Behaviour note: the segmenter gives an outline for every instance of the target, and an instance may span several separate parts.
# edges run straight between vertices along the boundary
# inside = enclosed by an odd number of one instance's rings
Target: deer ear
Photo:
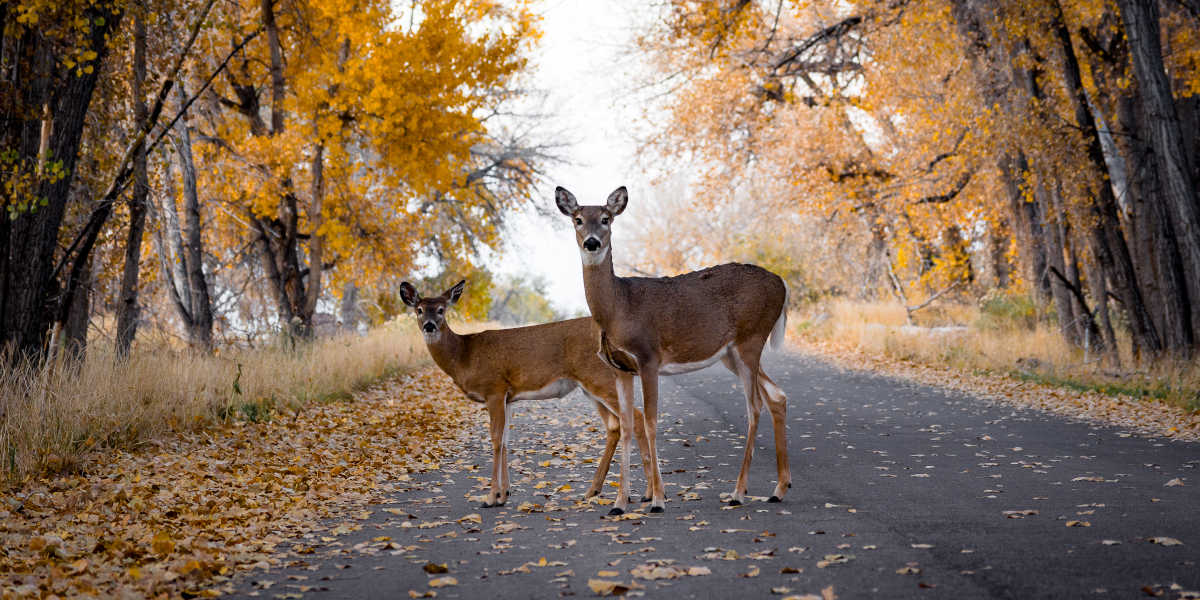
[[[625,186],[620,186],[610,194],[607,200],[606,205],[607,210],[614,216],[621,214],[626,208],[628,200],[628,194]]]
[[[406,281],[401,283],[400,288],[400,293],[402,301],[407,305],[414,308],[421,299],[419,294],[413,285]]]
[[[555,191],[555,198],[558,209],[566,216],[572,216],[579,209],[575,196],[565,188],[558,186]]]
[[[464,279],[456,284],[443,295],[447,298],[449,304],[452,305],[456,303],[460,298],[464,290],[466,281]]]

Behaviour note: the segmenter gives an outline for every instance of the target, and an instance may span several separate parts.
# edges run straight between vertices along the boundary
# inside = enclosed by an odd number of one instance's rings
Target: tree
[[[1173,356],[1189,357],[1195,342],[1195,286],[1200,280],[1188,261],[1189,237],[1198,236],[1180,211],[1196,188],[1189,148],[1168,107],[1190,107],[1200,76],[1194,14],[1178,6],[1170,19],[1159,19],[1155,1],[1112,1],[1065,0],[1038,4],[980,1],[791,3],[768,0],[734,0],[702,4],[673,0],[661,4],[658,21],[639,38],[639,46],[664,80],[649,82],[656,95],[648,110],[651,146],[665,157],[701,163],[696,197],[716,199],[768,177],[779,181],[781,210],[840,224],[843,232],[855,231],[876,257],[863,265],[871,289],[931,295],[952,280],[978,285],[978,263],[989,262],[993,281],[1031,292],[1073,344],[1103,344],[1110,359],[1117,359],[1109,301],[1115,298],[1136,349],[1149,360],[1165,349]],[[1142,164],[1147,154],[1166,193],[1159,194]],[[1020,277],[1005,276],[1009,258],[1021,262]],[[1169,55],[1156,45],[1159,34],[1176,44]],[[1157,90],[1143,102],[1145,80]],[[1136,74],[1136,88],[1125,85]]]
[[[206,145],[201,158],[229,168],[200,183],[229,206],[226,213],[244,222],[255,242],[262,274],[277,308],[278,322],[300,337],[311,335],[312,318],[329,270],[355,261],[364,277],[377,275],[382,267],[403,272],[414,261],[434,224],[424,221],[425,204],[447,204],[460,224],[488,224],[516,195],[479,194],[477,149],[486,147],[489,138],[479,113],[502,100],[493,90],[502,88],[526,65],[522,53],[534,37],[532,14],[485,0],[463,3],[430,0],[408,8],[409,14],[395,14],[391,3],[376,1],[333,6],[317,2],[264,0],[254,5],[233,5],[226,16],[236,29],[260,24],[266,34],[247,50],[204,109],[209,126],[197,138]],[[499,166],[509,171],[532,172],[532,165],[507,156]],[[464,255],[467,243],[441,250]],[[527,193],[531,179],[521,183],[518,193]],[[496,26],[479,29],[479,20]]]

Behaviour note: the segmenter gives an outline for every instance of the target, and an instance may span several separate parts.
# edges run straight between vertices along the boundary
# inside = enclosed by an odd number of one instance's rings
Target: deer
[[[739,506],[746,500],[748,471],[752,460],[759,418],[765,403],[773,423],[778,480],[769,502],[781,502],[791,483],[786,434],[786,394],[761,368],[761,354],[768,341],[776,348],[782,344],[786,329],[788,288],[780,276],[755,265],[729,263],[671,277],[618,277],[614,274],[612,251],[612,223],[628,205],[628,192],[624,186],[615,189],[601,206],[580,206],[572,193],[560,186],[554,191],[557,208],[572,221],[581,261],[586,302],[601,332],[599,353],[613,369],[633,368],[641,382],[645,425],[634,426],[632,393],[621,396],[622,476],[628,475],[629,431],[647,439],[653,478],[648,482],[653,512],[661,512],[665,499],[657,455],[656,432],[660,375],[675,375],[702,369],[718,361],[740,378],[744,390],[748,419],[744,456],[729,504]],[[618,499],[609,514],[620,515],[627,509],[628,482],[622,478]]]
[[[492,449],[492,467],[489,491],[481,508],[502,507],[509,497],[508,452],[512,403],[519,401],[563,398],[578,388],[594,403],[606,430],[606,445],[585,500],[600,494],[620,436],[620,396],[634,393],[633,377],[625,371],[615,371],[595,353],[600,329],[587,317],[536,325],[485,331],[463,335],[454,332],[446,322],[446,313],[462,296],[467,281],[462,280],[439,296],[423,298],[412,284],[403,281],[400,288],[402,301],[414,311],[427,348],[434,361],[470,400],[484,404],[489,417]],[[651,475],[646,437],[642,433],[638,439],[648,482]],[[642,427],[643,414],[639,411],[631,417]]]

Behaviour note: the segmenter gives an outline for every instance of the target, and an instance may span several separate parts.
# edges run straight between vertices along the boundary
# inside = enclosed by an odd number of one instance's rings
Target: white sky
[[[569,143],[561,151],[568,164],[550,166],[547,180],[538,191],[537,202],[544,215],[528,209],[510,219],[503,254],[494,268],[501,275],[540,275],[548,284],[547,297],[561,313],[586,312],[579,256],[569,222],[554,208],[554,187],[559,184],[573,192],[581,204],[600,204],[619,184],[629,186],[632,201],[637,199],[647,180],[635,165],[636,145],[632,137],[631,122],[640,114],[631,91],[632,71],[641,67],[636,59],[624,55],[633,34],[629,27],[636,11],[626,2],[600,2],[593,0],[549,0],[542,5],[542,41],[535,57],[531,87],[549,92],[548,109],[555,115],[545,129],[563,132]]]

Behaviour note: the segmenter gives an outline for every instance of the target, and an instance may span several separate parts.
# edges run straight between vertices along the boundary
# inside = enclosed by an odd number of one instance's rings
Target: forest
[[[732,248],[791,273],[806,297],[894,298],[910,309],[944,294],[968,300],[1019,296],[1034,318],[1055,325],[1069,344],[1101,354],[1109,361],[1141,364],[1193,358],[1200,328],[1200,225],[1197,221],[1200,135],[1200,5],[1193,1],[1016,1],[738,2],[672,2],[637,41],[654,67],[647,83],[660,91],[647,115],[645,148],[678,166],[691,165],[696,196],[638,234],[646,241],[671,228],[683,227],[703,250],[685,257],[644,244],[645,269],[674,270],[713,260],[716,252]]]
[[[158,324],[201,353],[269,330],[305,340],[339,300],[347,303],[351,330],[358,319],[382,322],[396,313],[386,299],[388,282],[423,261],[463,270],[482,247],[494,245],[505,211],[531,195],[538,171],[551,154],[549,145],[533,137],[529,120],[514,112],[528,50],[537,38],[536,21],[528,7],[492,2],[423,2],[400,8],[386,2],[80,2],[5,2],[2,8],[3,201],[7,218],[0,225],[0,339],[9,363],[83,352],[91,323],[100,320],[118,355],[127,355],[141,323]]]

